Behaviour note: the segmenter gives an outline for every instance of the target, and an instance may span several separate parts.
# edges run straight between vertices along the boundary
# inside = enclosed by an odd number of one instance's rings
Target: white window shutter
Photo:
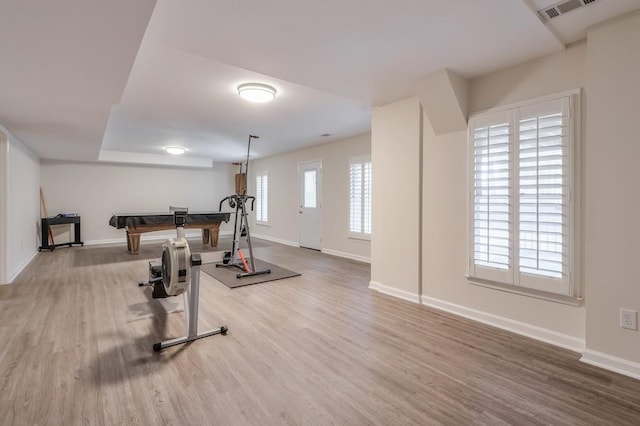
[[[511,130],[509,113],[490,114],[480,119],[473,120],[470,128],[471,150],[471,202],[472,206],[471,217],[472,240],[470,250],[472,275],[480,278],[510,283],[512,279],[512,234],[513,230],[511,222],[512,186],[512,172],[510,166],[512,155],[510,140]]]
[[[262,218],[261,198],[262,186],[262,177],[263,176],[259,175],[256,178],[256,196],[257,200],[256,207],[256,220],[261,222]]]
[[[365,157],[358,157],[350,159],[349,166],[349,232],[352,237],[369,239],[372,231],[372,165],[369,155]]]
[[[518,260],[520,285],[541,290],[567,294],[569,290],[569,260],[570,234],[569,229],[570,207],[570,97],[519,108],[518,139],[517,143],[519,191],[518,201],[519,219],[518,223],[519,253]]]
[[[262,206],[262,222],[268,222],[269,218],[268,205],[268,200],[269,196],[268,191],[269,186],[268,183],[268,174],[263,174],[262,191],[262,198],[261,202]]]
[[[268,221],[268,173],[264,173],[256,175],[256,222],[267,223]]]
[[[362,171],[363,167],[362,163],[350,163],[350,209],[349,228],[350,232],[359,233],[363,231],[362,226]]]
[[[369,162],[364,163],[363,178],[363,199],[362,204],[363,214],[363,232],[366,234],[371,234],[372,230],[372,219],[371,215],[372,211],[372,164],[369,160]]]

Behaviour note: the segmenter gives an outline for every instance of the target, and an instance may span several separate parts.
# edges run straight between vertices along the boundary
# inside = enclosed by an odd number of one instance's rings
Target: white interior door
[[[322,172],[321,161],[313,161],[315,162],[299,163],[299,195],[300,239],[299,243],[301,247],[309,248],[317,250],[321,250],[321,204],[322,182]]]

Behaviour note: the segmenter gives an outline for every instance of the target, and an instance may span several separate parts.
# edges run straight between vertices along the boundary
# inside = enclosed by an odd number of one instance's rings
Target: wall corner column
[[[420,265],[421,261],[421,163],[421,144],[422,110],[417,97],[413,97],[374,108],[372,114],[372,177],[373,185],[372,208],[371,273],[371,288],[416,303],[420,303],[421,281]]]

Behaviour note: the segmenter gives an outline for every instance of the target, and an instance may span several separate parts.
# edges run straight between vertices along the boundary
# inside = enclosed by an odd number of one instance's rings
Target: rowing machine
[[[198,315],[200,268],[202,262],[200,254],[191,253],[185,235],[184,228],[187,216],[187,209],[171,208],[174,212],[174,222],[177,233],[177,238],[167,240],[163,245],[163,250],[160,271],[157,270],[159,265],[150,263],[150,277],[148,285],[153,286],[153,298],[159,298],[184,294],[184,308],[186,327],[186,336],[159,342],[153,345],[153,350],[158,352],[165,348],[185,343],[218,334],[227,334],[228,326],[222,326],[217,329],[210,330],[202,333],[198,333]]]

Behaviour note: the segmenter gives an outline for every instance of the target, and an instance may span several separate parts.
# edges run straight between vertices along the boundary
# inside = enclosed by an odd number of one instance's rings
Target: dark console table
[[[78,245],[83,246],[84,244],[81,239],[80,216],[61,216],[55,217],[41,218],[41,236],[42,246],[39,247],[39,251],[44,250],[53,250],[57,247]],[[56,244],[49,244],[49,238],[48,234],[49,226],[54,225],[60,225],[62,224],[74,224],[74,241]]]

